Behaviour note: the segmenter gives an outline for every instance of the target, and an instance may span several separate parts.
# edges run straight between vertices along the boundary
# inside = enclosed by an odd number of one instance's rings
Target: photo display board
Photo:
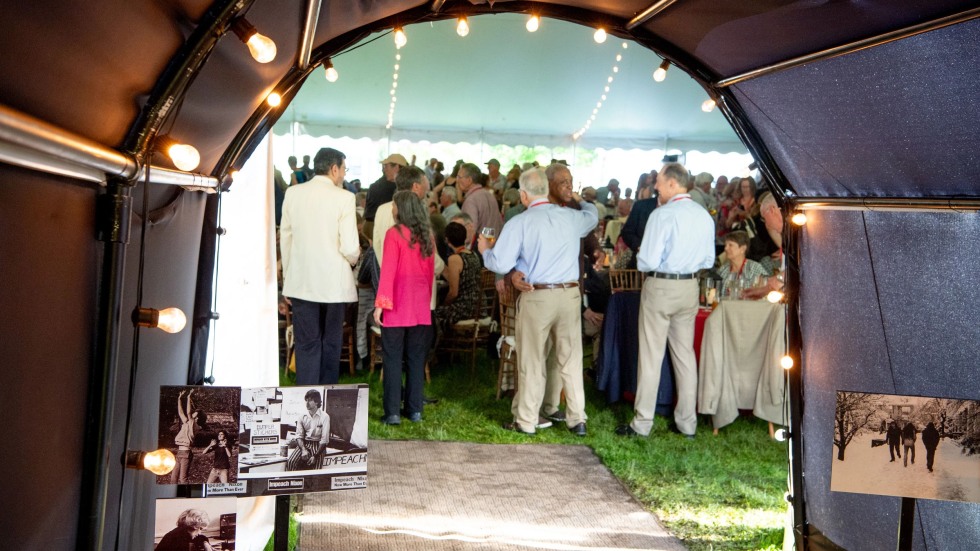
[[[834,458],[831,475],[831,491],[967,502],[980,502],[980,401],[972,400],[838,391],[834,425]]]
[[[238,480],[243,483],[239,493],[246,495],[275,495],[365,488],[367,484],[367,443],[368,385],[344,385],[244,388],[241,392],[238,461]]]
[[[208,484],[218,487],[236,488],[238,473],[238,439],[240,423],[239,409],[241,391],[239,387],[183,386],[162,386],[160,391],[158,447],[162,449],[171,449],[178,463],[170,474],[157,476],[157,484]]]

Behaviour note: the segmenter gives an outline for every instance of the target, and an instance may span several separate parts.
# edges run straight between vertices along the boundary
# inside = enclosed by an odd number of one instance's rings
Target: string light
[[[657,82],[662,82],[665,80],[670,64],[669,60],[664,60],[660,65],[658,69],[653,73],[653,79]]]
[[[792,223],[798,226],[802,226],[806,224],[807,220],[806,214],[802,212],[796,212],[791,218]]]
[[[177,168],[183,171],[188,172],[196,169],[200,162],[200,155],[197,149],[190,145],[179,143],[168,135],[164,135],[155,137],[154,145],[154,149],[166,154]]]
[[[780,364],[783,369],[788,370],[792,368],[794,364],[793,358],[788,355],[784,355],[780,360]]]
[[[169,333],[178,333],[186,326],[186,316],[180,309],[173,307],[160,310],[140,307],[134,310],[133,317],[134,325],[142,327],[158,328]]]
[[[601,44],[605,42],[607,38],[607,34],[605,30],[600,27],[595,32],[593,38],[596,43]]]
[[[231,29],[242,42],[246,44],[253,58],[260,63],[266,63],[271,62],[275,57],[277,52],[276,43],[269,38],[257,32],[256,28],[252,25],[243,17],[240,17],[232,23]]]
[[[596,119],[605,101],[607,100],[607,95],[610,91],[611,85],[614,81],[614,74],[618,73],[619,68],[618,63],[622,61],[623,57],[622,53],[617,53],[615,57],[615,61],[611,69],[612,75],[608,76],[607,80],[599,99],[596,103],[591,115],[586,121],[580,129],[572,134],[573,140],[578,140],[589,129],[591,125]],[[623,41],[622,45],[625,50],[627,47],[627,43]]]
[[[701,108],[703,112],[709,113],[714,110],[717,104],[716,100],[712,98],[709,98],[702,103]]]
[[[136,469],[144,469],[161,476],[170,473],[176,465],[176,459],[173,453],[167,449],[159,449],[152,452],[148,452],[136,450],[128,450],[125,457],[125,464],[127,468]]]
[[[776,290],[771,290],[766,296],[767,301],[774,304],[778,303],[783,300],[784,294],[780,291]]]
[[[464,37],[468,35],[470,30],[467,19],[466,17],[459,17],[456,30],[459,37]]]
[[[277,107],[281,104],[282,100],[281,95],[276,92],[272,92],[267,96],[266,100],[267,104],[271,107]]]
[[[404,31],[401,27],[397,27],[394,31],[394,41],[397,49],[401,49],[403,47],[407,44],[407,36]]]
[[[334,65],[331,59],[327,58],[325,65],[325,77],[328,82],[335,82],[339,79],[339,74]]]
[[[528,20],[526,24],[526,28],[528,32],[534,32],[538,30],[540,23],[540,18],[536,15],[531,15]]]
[[[392,76],[392,84],[389,92],[391,99],[389,107],[388,118],[386,126],[386,130],[392,128],[397,98],[397,91],[400,67],[401,55],[396,51],[394,68],[394,72]]]

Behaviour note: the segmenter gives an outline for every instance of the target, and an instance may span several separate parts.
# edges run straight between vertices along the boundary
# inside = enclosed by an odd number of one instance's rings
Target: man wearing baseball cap
[[[488,168],[488,175],[489,177],[488,188],[500,193],[503,193],[507,186],[506,176],[500,172],[500,164],[498,160],[492,157],[486,164]]]
[[[366,235],[372,235],[376,211],[380,205],[391,201],[395,191],[395,181],[401,169],[408,166],[406,158],[400,154],[394,153],[381,161],[383,174],[379,179],[370,185],[366,199],[364,214],[365,223],[363,230]]]

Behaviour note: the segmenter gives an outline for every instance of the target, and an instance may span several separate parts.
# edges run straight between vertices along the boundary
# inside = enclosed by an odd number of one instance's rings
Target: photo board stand
[[[902,497],[901,508],[899,523],[897,551],[911,551],[913,538],[916,498]]]
[[[275,498],[274,534],[273,551],[288,551],[289,529],[290,505],[290,495],[280,495]]]

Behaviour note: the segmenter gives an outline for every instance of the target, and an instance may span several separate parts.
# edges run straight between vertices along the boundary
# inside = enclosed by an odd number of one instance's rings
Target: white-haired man
[[[698,307],[698,283],[695,272],[712,266],[714,262],[714,223],[707,211],[695,203],[686,192],[689,176],[687,170],[679,163],[667,163],[658,174],[655,186],[660,204],[651,214],[646,225],[637,257],[638,268],[648,275],[642,286],[639,325],[639,358],[637,388],[632,423],[616,428],[618,434],[626,436],[648,436],[652,428],[664,354],[669,340],[677,390],[677,404],[674,411],[674,430],[693,439],[696,429],[697,366],[693,348],[695,319]]]
[[[521,294],[517,304],[516,329],[516,345],[518,357],[518,390],[512,403],[513,422],[503,425],[506,429],[528,434],[535,432],[545,391],[547,344],[549,335],[557,335],[555,345],[558,367],[566,394],[566,425],[572,433],[581,436],[586,434],[585,400],[582,378],[581,295],[579,284],[579,241],[595,228],[598,222],[596,209],[576,195],[572,197],[581,203],[583,211],[563,208],[548,201],[548,179],[544,169],[536,168],[525,172],[520,177],[521,200],[528,210],[514,217],[502,230],[493,249],[483,235],[479,237],[478,246],[487,268],[503,276],[514,269],[523,273],[532,290]]]

